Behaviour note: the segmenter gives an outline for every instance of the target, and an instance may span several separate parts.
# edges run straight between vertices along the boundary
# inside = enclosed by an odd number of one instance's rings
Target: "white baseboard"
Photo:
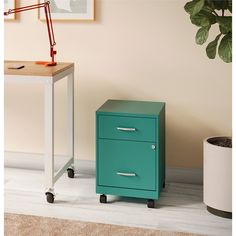
[[[44,170],[44,157],[42,154],[28,153],[15,152],[5,151],[4,164],[5,167],[16,168],[28,169],[39,170]],[[199,168],[188,168],[166,167],[166,182],[175,182],[195,184],[203,184],[203,170]],[[80,160],[75,157],[75,171],[77,171],[86,174],[91,174],[95,175],[95,161],[84,160]],[[55,161],[54,165],[56,171],[65,163],[68,158],[66,156],[59,155],[55,156]]]

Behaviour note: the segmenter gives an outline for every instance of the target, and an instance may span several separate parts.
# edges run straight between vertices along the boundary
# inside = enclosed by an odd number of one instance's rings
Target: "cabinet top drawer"
[[[152,118],[135,117],[121,116],[98,115],[97,116],[97,134],[98,138],[118,139],[123,140],[129,140],[144,141],[155,142],[156,138],[156,119]]]

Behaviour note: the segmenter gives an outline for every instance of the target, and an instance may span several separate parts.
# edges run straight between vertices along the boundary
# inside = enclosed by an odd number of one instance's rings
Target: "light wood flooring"
[[[207,212],[206,208],[202,201],[202,191],[203,189],[201,185],[196,185],[176,183],[167,183],[166,187],[157,203],[157,209],[152,209],[147,208],[145,199],[124,198],[111,196],[108,197],[109,204],[99,204],[99,196],[95,192],[95,177],[93,172],[84,170],[80,170],[75,179],[69,179],[66,174],[58,181],[55,187],[56,196],[54,205],[47,203],[44,193],[44,176],[42,171],[19,169],[9,168],[5,168],[5,212],[23,214],[52,217],[100,223],[129,226],[172,231],[193,233],[207,235],[230,236],[232,233],[231,229],[232,223],[231,219],[226,219],[215,216]]]

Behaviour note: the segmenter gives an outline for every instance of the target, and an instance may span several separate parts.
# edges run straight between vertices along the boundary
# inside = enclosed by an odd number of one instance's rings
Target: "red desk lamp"
[[[54,59],[56,52],[54,49],[54,47],[56,44],[54,36],[54,34],[52,22],[50,10],[50,5],[49,7],[50,2],[48,0],[47,2],[36,4],[18,8],[13,9],[9,9],[7,12],[4,12],[4,15],[8,15],[10,14],[17,13],[21,12],[35,9],[44,8],[48,32],[50,47],[50,52],[51,62],[45,62],[41,61],[35,63],[37,64],[42,64],[46,66],[54,66],[57,64]]]

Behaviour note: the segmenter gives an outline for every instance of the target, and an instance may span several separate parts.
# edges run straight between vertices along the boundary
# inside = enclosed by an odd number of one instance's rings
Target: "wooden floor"
[[[59,180],[55,187],[56,197],[54,205],[47,203],[45,198],[43,184],[44,176],[42,171],[7,168],[5,170],[5,212],[34,215],[76,220],[129,226],[163,230],[169,230],[208,235],[230,236],[232,233],[231,228],[232,224],[231,220],[218,217],[207,212],[205,206],[202,201],[202,186],[177,183],[167,183],[165,189],[161,195],[157,205],[157,209],[151,209],[147,208],[145,199],[122,198],[108,195],[109,204],[100,204],[98,200],[99,196],[95,193],[95,178],[92,172],[84,170],[77,174],[75,179],[69,179],[66,174]]]

